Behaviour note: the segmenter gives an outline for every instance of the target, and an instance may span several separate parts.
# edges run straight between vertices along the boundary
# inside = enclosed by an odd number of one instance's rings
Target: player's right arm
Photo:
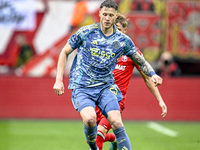
[[[69,55],[73,50],[68,42],[63,48],[60,53],[57,65],[57,67],[56,80],[53,88],[54,92],[58,95],[60,95],[64,94],[64,91],[63,76],[65,68],[68,58]]]

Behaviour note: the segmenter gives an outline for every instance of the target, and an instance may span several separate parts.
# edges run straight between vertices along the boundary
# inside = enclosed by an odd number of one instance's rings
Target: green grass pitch
[[[75,121],[71,120],[0,120],[0,150],[89,150],[89,147],[86,143],[84,134],[83,129],[83,123],[79,120]],[[132,148],[134,150],[200,150],[200,122],[160,122],[138,121],[124,121],[125,127],[131,142]],[[109,150],[109,142],[105,142],[103,150]]]

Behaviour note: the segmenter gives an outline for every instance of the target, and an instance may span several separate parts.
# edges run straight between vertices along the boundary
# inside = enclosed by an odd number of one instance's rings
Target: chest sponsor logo
[[[126,67],[127,66],[119,65],[117,64],[115,68],[116,69],[124,71]]]
[[[91,55],[94,56],[98,56],[109,59],[115,57],[115,53],[112,53],[101,50],[97,48],[91,48]]]

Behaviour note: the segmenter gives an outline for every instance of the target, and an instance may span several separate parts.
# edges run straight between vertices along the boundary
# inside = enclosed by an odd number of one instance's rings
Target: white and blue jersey
[[[114,26],[114,32],[111,36],[106,36],[102,33],[99,22],[94,24],[82,27],[73,35],[72,35],[68,41],[68,42],[74,51],[77,47],[78,49],[77,54],[73,62],[70,72],[69,84],[68,89],[74,89],[78,87],[87,87],[104,83],[114,83],[114,76],[112,72],[115,68],[117,61],[120,56],[125,55],[130,56],[137,51],[135,46],[130,38],[121,32]]]

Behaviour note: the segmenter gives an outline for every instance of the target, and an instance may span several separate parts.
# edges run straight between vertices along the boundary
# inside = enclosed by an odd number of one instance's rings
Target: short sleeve
[[[79,46],[83,43],[84,37],[85,36],[87,32],[87,28],[84,27],[80,28],[80,29],[76,31],[76,33],[71,36],[68,40],[68,42],[72,48],[73,49],[77,49],[75,48],[81,47]]]
[[[128,57],[132,56],[136,51],[137,53],[137,50],[134,44],[130,38],[128,37],[127,37],[125,51],[124,50],[124,55],[127,55]]]

